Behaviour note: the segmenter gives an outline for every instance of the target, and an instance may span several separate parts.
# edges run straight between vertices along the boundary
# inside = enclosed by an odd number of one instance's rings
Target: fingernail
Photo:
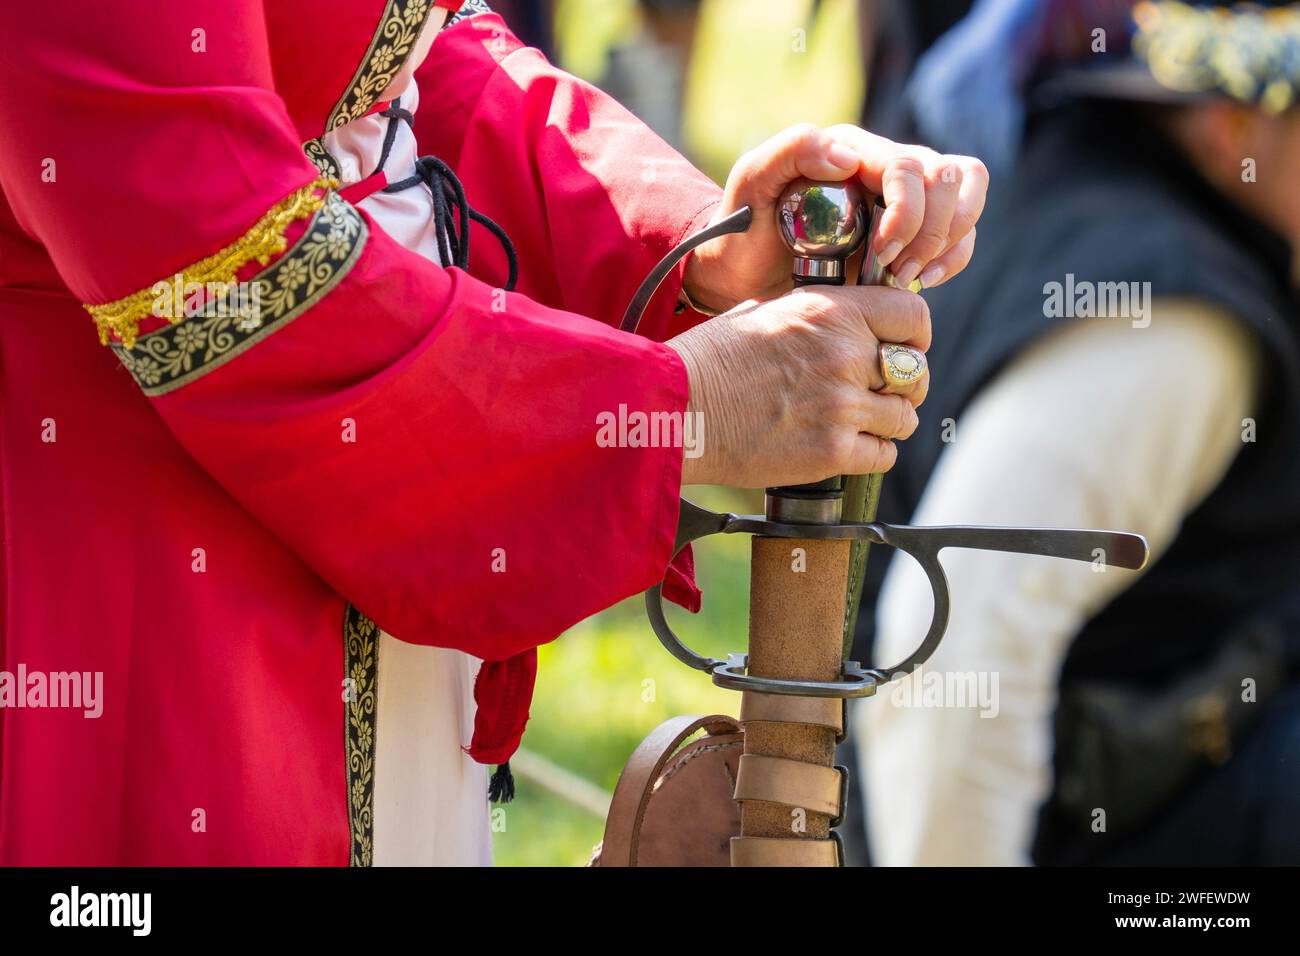
[[[827,159],[834,166],[841,169],[855,169],[859,164],[858,156],[849,148],[837,142],[833,142],[827,152]]]
[[[890,265],[901,251],[903,247],[902,242],[898,240],[891,240],[878,254],[878,263],[882,268]]]
[[[946,270],[941,265],[935,264],[931,264],[922,271],[919,277],[922,288],[930,288],[942,281],[946,274]]]
[[[920,263],[913,259],[908,259],[895,273],[895,281],[897,286],[904,287],[910,285],[917,276],[921,268]]]

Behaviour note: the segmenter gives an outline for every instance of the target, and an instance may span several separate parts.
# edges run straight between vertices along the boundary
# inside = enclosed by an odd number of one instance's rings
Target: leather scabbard
[[[761,783],[751,778],[737,797],[742,800],[741,838],[732,844],[732,865],[789,866],[823,865],[836,859],[829,826],[839,810],[827,800],[833,769],[837,727],[830,724],[825,708],[815,713],[813,705],[774,704],[762,717],[786,717],[780,720],[755,719],[752,703],[746,717],[743,763],[751,758],[775,758],[776,762],[751,762],[754,767],[764,767]],[[845,599],[848,589],[849,541],[839,540],[753,538],[750,609],[749,672],[757,676],[801,680],[838,681],[842,672]],[[812,847],[800,845],[810,840],[826,845]],[[793,763],[807,764],[807,771],[795,770]]]

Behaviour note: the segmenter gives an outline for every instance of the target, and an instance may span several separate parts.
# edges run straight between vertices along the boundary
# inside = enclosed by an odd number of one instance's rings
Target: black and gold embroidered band
[[[342,178],[341,169],[336,158],[329,151],[323,139],[320,137],[307,141],[303,145],[303,151],[324,178],[338,180]]]
[[[369,47],[351,82],[331,113],[326,124],[327,132],[366,115],[375,105],[412,53],[434,6],[433,0],[388,0]]]
[[[326,125],[328,132],[365,115],[374,108],[390,83],[407,61],[427,21],[431,9],[442,7],[455,11],[442,25],[442,30],[473,15],[492,12],[485,0],[468,0],[458,5],[450,0],[436,0],[431,4],[389,2],[386,7],[371,45],[348,89],[331,113]],[[324,177],[341,178],[341,168],[321,136],[303,143],[303,151]]]
[[[374,850],[374,795],[377,716],[377,694],[379,629],[371,620],[351,605],[346,605],[343,632],[345,651],[344,736],[348,816],[350,839],[349,866],[372,866]]]
[[[112,343],[112,348],[148,396],[161,395],[189,383],[226,363],[269,335],[282,328],[321,299],[347,275],[361,253],[368,236],[368,227],[358,212],[335,192],[328,192],[303,235],[277,260],[246,283],[232,285],[226,295],[204,303],[199,314],[177,319],[176,323],[128,340]]]
[[[467,18],[478,14],[491,13],[491,8],[485,0],[465,0],[458,11],[450,17],[444,27],[449,27]]]

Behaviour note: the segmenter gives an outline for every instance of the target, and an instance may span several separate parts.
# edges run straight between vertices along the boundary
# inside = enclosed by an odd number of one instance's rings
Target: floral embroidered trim
[[[465,0],[459,11],[450,17],[445,25],[444,29],[453,25],[471,16],[483,13],[492,13],[491,8],[485,0]]]
[[[388,0],[370,45],[347,90],[335,106],[326,123],[326,133],[366,115],[405,63],[421,34],[433,6],[431,0]]]
[[[325,202],[324,190],[338,184],[318,178],[275,204],[242,236],[230,245],[182,270],[180,274],[184,283],[205,286],[209,284],[227,285],[235,282],[238,270],[255,259],[263,265],[286,248],[285,232],[292,223],[319,210]],[[117,335],[129,349],[136,343],[139,322],[153,314],[153,307],[159,296],[158,283],[112,302],[98,305],[83,305],[95,321],[101,344],[108,344],[111,335]],[[183,313],[169,318],[172,323],[181,322]]]
[[[373,861],[373,799],[374,793],[377,713],[378,642],[379,630],[371,620],[351,605],[346,605],[343,632],[345,648],[345,746],[347,797],[350,839],[349,866],[369,867]]]
[[[203,312],[141,336],[133,342],[112,342],[112,349],[148,396],[167,393],[207,374],[287,324],[326,295],[346,276],[363,250],[369,231],[360,213],[336,193],[330,192],[322,200],[323,204],[304,233],[285,254],[245,284],[257,308],[253,315],[229,305],[231,296],[204,304]]]
[[[335,158],[324,144],[323,137],[306,141],[303,145],[303,152],[316,167],[323,177],[332,180],[341,180],[341,170]]]
[[[1173,91],[1187,93],[1218,91],[1243,102],[1256,103],[1268,113],[1280,114],[1295,102],[1300,79],[1300,8],[1267,9],[1243,3],[1231,8],[1199,8],[1174,0],[1146,0],[1135,7],[1133,15],[1137,28],[1133,42],[1134,50],[1147,64],[1158,83]]]

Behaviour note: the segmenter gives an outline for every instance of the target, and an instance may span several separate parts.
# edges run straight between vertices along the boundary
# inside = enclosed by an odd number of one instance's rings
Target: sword
[[[731,839],[732,866],[843,866],[843,849],[836,832],[848,794],[847,771],[834,765],[835,745],[844,739],[846,700],[871,696],[882,685],[908,675],[929,658],[945,635],[951,598],[939,554],[950,547],[1052,556],[1140,570],[1147,560],[1148,546],[1142,535],[1116,531],[987,527],[911,527],[874,521],[881,476],[834,476],[812,484],[767,488],[763,516],[710,512],[682,498],[675,550],[714,534],[752,534],[748,652],[715,659],[698,654],[679,638],[666,620],[660,583],[646,591],[646,610],[652,629],[665,648],[682,663],[710,674],[715,684],[742,692],[740,719],[745,739],[733,796],[741,805],[741,833]],[[883,207],[879,199],[865,196],[858,184],[799,181],[787,189],[778,208],[782,233],[793,253],[796,285],[843,284],[848,258],[865,244],[859,281],[865,285],[888,281],[875,259],[873,238]],[[909,554],[922,568],[933,591],[933,613],[927,632],[911,655],[890,666],[864,666],[848,658],[869,546],[886,545]],[[668,272],[693,248],[718,236],[747,231],[753,212],[746,206],[684,241],[660,262],[637,291],[620,326],[634,332],[644,308]]]

